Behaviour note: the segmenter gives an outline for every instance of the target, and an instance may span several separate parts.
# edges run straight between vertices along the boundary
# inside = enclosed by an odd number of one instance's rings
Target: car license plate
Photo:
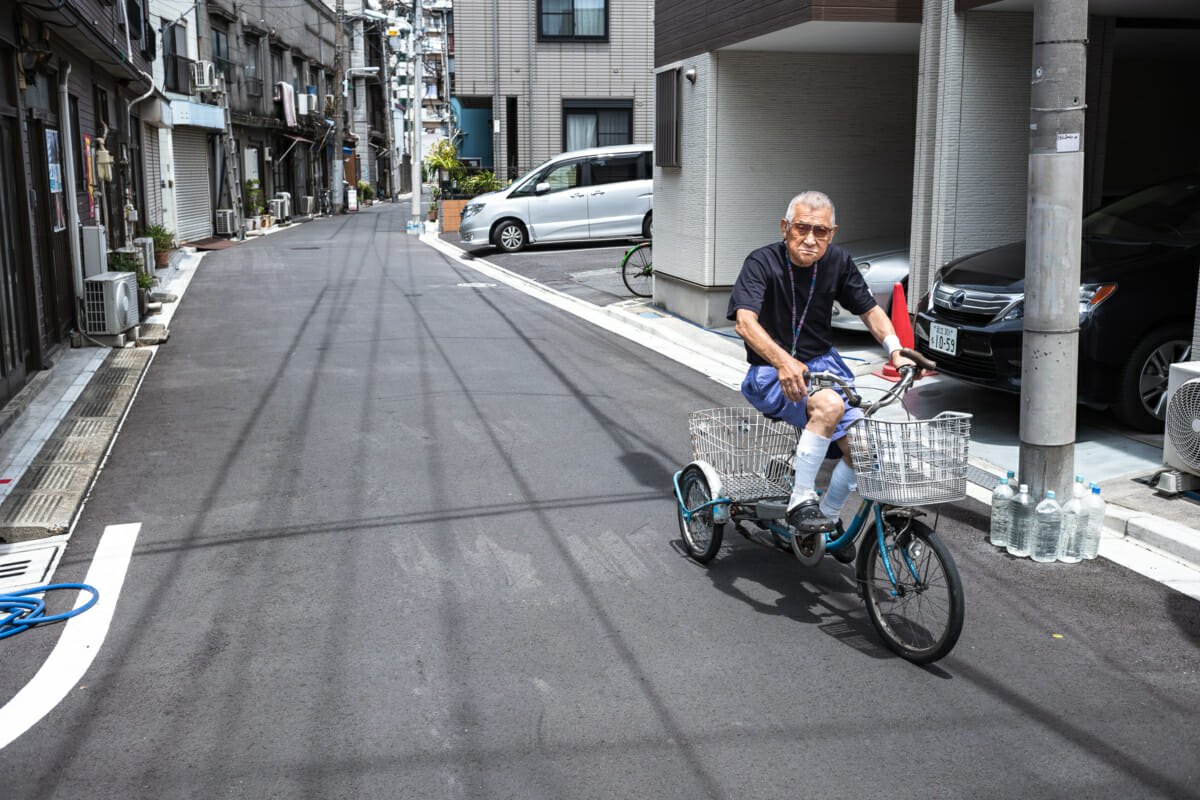
[[[957,328],[945,325],[931,322],[930,326],[929,341],[929,349],[950,355],[956,355],[957,339]]]

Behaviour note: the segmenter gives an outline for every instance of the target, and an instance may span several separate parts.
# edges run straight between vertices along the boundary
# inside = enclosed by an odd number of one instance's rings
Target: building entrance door
[[[17,121],[14,117],[0,116],[0,406],[12,398],[24,385],[32,352],[28,325],[27,304],[27,282],[16,220],[24,218],[17,193],[18,177],[15,173],[16,166],[22,163],[17,150]]]
[[[63,149],[58,126],[38,113],[31,113],[28,128],[30,138],[29,148],[32,155],[34,188],[38,199],[35,219],[42,257],[40,263],[43,300],[42,332],[47,342],[53,344],[65,339],[74,322],[74,286],[72,281],[68,242],[67,203],[74,200],[67,197],[64,179]]]

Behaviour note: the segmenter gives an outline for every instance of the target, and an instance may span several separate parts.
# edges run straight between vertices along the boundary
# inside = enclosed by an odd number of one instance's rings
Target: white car
[[[878,305],[890,316],[895,282],[902,282],[907,296],[907,281],[909,270],[909,244],[907,238],[882,237],[841,243],[842,247],[849,253],[863,276]],[[849,313],[835,302],[833,310],[832,327],[846,330],[866,331],[866,327],[859,317]],[[910,311],[913,307],[914,299],[905,297]]]
[[[505,189],[475,197],[464,207],[459,227],[460,241],[465,244],[482,245],[492,244],[507,252],[517,252],[530,243],[642,237],[650,238],[652,233],[653,175],[652,146],[634,144],[589,149],[563,153],[531,170]]]

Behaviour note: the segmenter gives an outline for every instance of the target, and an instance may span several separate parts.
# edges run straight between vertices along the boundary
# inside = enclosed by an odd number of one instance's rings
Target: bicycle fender
[[[685,468],[695,466],[701,470],[707,480],[712,497],[715,498],[723,496],[723,485],[720,476],[713,466],[706,461],[696,460],[688,464]]]

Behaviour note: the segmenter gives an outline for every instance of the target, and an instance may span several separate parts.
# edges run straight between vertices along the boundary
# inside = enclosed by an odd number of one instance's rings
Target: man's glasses
[[[836,228],[822,225],[815,225],[799,222],[792,222],[791,229],[796,236],[803,240],[811,233],[816,241],[828,241],[832,236],[835,229]]]

